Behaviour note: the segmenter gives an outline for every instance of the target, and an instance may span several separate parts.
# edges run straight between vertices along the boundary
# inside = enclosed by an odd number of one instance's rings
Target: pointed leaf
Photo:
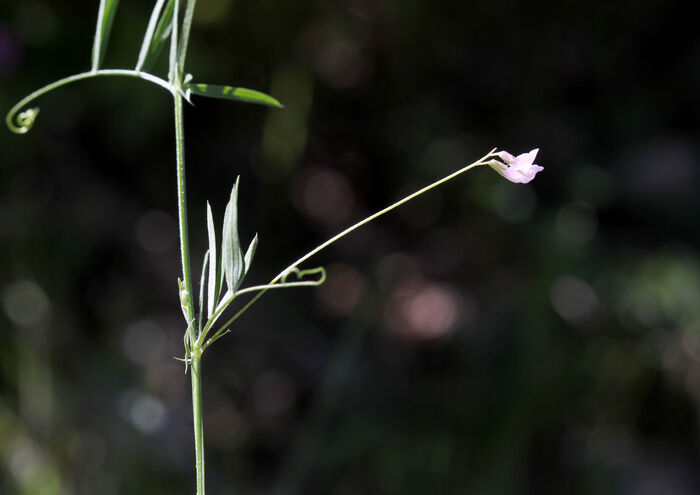
[[[252,263],[253,258],[255,254],[258,242],[258,237],[257,232],[247,250],[244,259],[244,265],[245,263],[244,272],[244,277],[248,272]]]
[[[100,0],[95,36],[93,44],[92,57],[92,70],[95,71],[99,69],[105,54],[117,7],[120,0]]]
[[[204,290],[207,273],[207,269],[210,262],[210,252],[206,251],[201,271],[200,289],[199,298],[199,310],[198,314],[199,316],[198,320],[199,324],[199,332],[201,332],[202,327],[203,315],[204,303],[203,305],[204,297]]]
[[[254,90],[238,87],[204,84],[199,83],[195,84],[187,84],[186,89],[193,94],[214,98],[218,98],[258,104],[279,108],[283,108],[283,105],[276,99],[264,93]]]
[[[224,220],[222,246],[222,263],[227,286],[229,290],[235,293],[238,287],[243,271],[243,256],[238,235],[238,219],[237,206],[239,179],[238,177],[232,190],[229,203],[226,208]]]
[[[166,0],[157,0],[156,4],[154,8],[144,37],[135,71],[148,71],[156,61],[171,32],[174,9],[175,4],[174,0],[169,0],[164,9],[163,6]]]
[[[220,274],[220,266],[217,262],[216,241],[216,235],[211,207],[207,201],[207,218],[208,236],[210,260],[209,267],[208,293],[207,302],[207,316],[211,317],[218,300],[221,272]]]
[[[185,373],[186,375],[191,356],[191,345],[194,340],[192,334],[192,323],[190,323],[187,328],[184,334],[183,338],[185,350],[185,354],[184,359],[178,358],[174,358],[185,363]]]
[[[169,57],[169,65],[168,78],[170,83],[175,83],[179,86],[181,74],[178,73],[177,66],[177,55],[179,39],[179,26],[180,0],[174,0],[174,7],[173,20],[171,24],[170,48]]]

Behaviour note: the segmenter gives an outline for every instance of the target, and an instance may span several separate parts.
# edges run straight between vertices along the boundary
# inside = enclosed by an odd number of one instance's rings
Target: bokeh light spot
[[[17,4],[18,6],[13,19],[13,24],[23,41],[30,45],[39,46],[44,45],[53,39],[57,33],[60,21],[51,6],[51,2],[35,1],[22,1]]]
[[[165,212],[158,210],[152,210],[142,215],[138,221],[136,227],[136,234],[137,240],[142,248],[151,253],[156,254],[162,254],[174,248],[177,242],[177,226],[175,221],[171,215]]]
[[[21,46],[19,42],[5,24],[0,21],[0,79],[5,79],[11,77],[15,72],[20,62],[22,54]]]
[[[24,482],[28,481],[35,477],[40,469],[43,462],[43,454],[39,448],[32,442],[28,439],[22,438],[16,442],[9,461],[10,470],[15,478]]]
[[[327,279],[325,283],[316,289],[316,295],[318,300],[321,304],[329,313],[340,316],[347,315],[355,308],[361,297],[365,282],[363,277],[354,267],[344,264],[337,264],[327,267]]]
[[[572,323],[580,323],[590,318],[594,313],[598,306],[598,298],[592,287],[582,280],[572,276],[564,276],[557,279],[553,284],[550,291],[550,298],[555,311],[564,319]]]
[[[213,445],[222,450],[233,450],[238,448],[244,444],[249,434],[249,426],[245,417],[229,404],[222,404],[212,408],[211,412],[206,414],[205,425],[207,431],[212,433],[208,438],[208,443]]]
[[[166,408],[162,401],[154,396],[133,390],[129,390],[123,394],[120,403],[122,416],[126,418],[131,424],[144,433],[155,433],[164,425],[166,416]]]
[[[29,280],[20,280],[10,285],[5,291],[3,297],[3,305],[6,313],[11,320],[19,325],[32,326],[41,323],[46,317],[50,308],[50,301],[41,287],[34,282]]]
[[[521,223],[532,217],[537,205],[537,198],[531,187],[520,185],[515,186],[506,182],[502,182],[497,187],[493,196],[493,206],[497,214],[503,219],[511,223]]]
[[[252,388],[252,403],[255,411],[264,416],[277,416],[286,412],[292,407],[296,398],[296,387],[290,378],[278,371],[270,370],[261,374],[255,381]]]
[[[164,330],[155,322],[151,320],[140,320],[130,325],[126,330],[123,337],[123,345],[126,355],[133,361],[139,364],[144,365],[152,364],[162,359],[167,345],[167,338]]]
[[[418,279],[411,279],[398,285],[392,292],[384,311],[384,321],[387,327],[392,333],[409,340],[426,341],[446,336],[451,332],[460,315],[460,300],[454,291],[444,286]]]
[[[575,243],[581,243],[589,241],[595,236],[598,228],[598,220],[595,212],[591,206],[585,203],[579,202],[574,202],[563,207],[559,212],[556,219],[556,226],[559,236],[564,240]]]
[[[368,63],[355,42],[347,40],[336,39],[322,45],[316,53],[315,62],[316,69],[323,79],[331,86],[338,89],[344,89],[353,87],[359,85],[365,78],[367,71]]]
[[[333,170],[316,168],[308,172],[302,179],[296,193],[296,200],[303,212],[313,219],[329,227],[334,227],[348,220],[352,212],[354,204],[354,196],[351,186],[343,175]]]

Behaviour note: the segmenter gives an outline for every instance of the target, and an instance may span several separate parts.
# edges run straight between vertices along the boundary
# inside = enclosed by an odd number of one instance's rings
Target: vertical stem
[[[198,348],[192,355],[191,368],[192,397],[193,407],[193,419],[196,461],[196,495],[205,495],[204,449],[203,425],[202,406],[201,383],[201,352]]]
[[[179,228],[184,287],[190,294],[186,308],[188,324],[193,334],[198,327],[195,323],[194,296],[191,273],[187,219],[184,144],[184,124],[182,96],[178,93],[174,95],[176,138],[177,183]],[[190,334],[191,378],[196,469],[196,495],[205,495],[204,450],[202,407],[201,363],[202,350],[196,335]],[[170,83],[181,89],[187,47],[196,0],[188,0],[182,27],[182,37],[178,39],[180,0],[175,0],[173,23],[173,31],[171,37],[170,70],[169,75]]]
[[[191,294],[186,309],[188,316],[188,324],[192,323],[195,317],[193,299],[193,291],[190,262],[187,215],[184,146],[184,122],[182,97],[177,93],[174,97],[176,142],[177,182],[178,210],[183,278],[185,289]],[[204,458],[201,377],[201,358],[202,352],[195,336],[190,336],[190,341],[193,345],[191,349],[191,377],[195,450],[196,466],[196,495],[205,495]],[[191,325],[192,331],[196,332],[196,325]]]
[[[194,320],[194,308],[192,300],[194,296],[191,273],[189,250],[189,244],[187,214],[186,189],[184,145],[184,125],[182,97],[178,94],[174,95],[175,117],[176,147],[177,181],[178,213],[181,255],[183,275],[183,281],[190,296],[189,302],[187,306],[188,320],[188,324]]]

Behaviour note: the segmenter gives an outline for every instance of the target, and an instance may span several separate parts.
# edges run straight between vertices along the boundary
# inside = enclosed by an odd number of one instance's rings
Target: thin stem
[[[158,85],[169,91],[173,95],[179,93],[183,95],[180,90],[166,81],[149,73],[123,69],[104,69],[106,70],[90,71],[77,74],[58,80],[39,89],[29,94],[15,105],[8,113],[6,117],[6,123],[9,129],[15,133],[22,134],[28,132],[31,127],[31,122],[27,125],[21,124],[18,127],[15,122],[15,118],[19,112],[35,99],[53,90],[65,85],[82,80],[104,76],[116,76],[131,77],[145,80]]]
[[[273,284],[254,286],[248,287],[238,292],[237,295],[242,295],[242,294],[268,290],[275,289],[289,288],[300,287],[315,287],[321,285],[322,281],[312,280],[314,281],[306,281],[283,283],[277,284]]]
[[[197,326],[192,324],[195,317],[194,311],[193,292],[191,273],[187,215],[184,143],[184,121],[182,97],[177,93],[174,97],[175,115],[176,147],[178,211],[182,269],[184,287],[190,294],[186,308],[188,323],[193,330]],[[197,339],[192,337],[193,344],[191,351],[191,377],[193,412],[197,488],[196,495],[205,495],[204,460],[204,449],[202,409],[201,360],[202,350]]]
[[[186,309],[189,328],[193,329],[198,327],[192,324],[195,318],[194,309],[188,233],[186,193],[184,144],[184,122],[182,96],[178,93],[174,95],[175,106],[177,180],[178,210],[181,256],[184,288],[190,293]],[[202,402],[201,362],[202,350],[199,340],[195,337],[190,336],[191,347],[191,378],[196,468],[196,495],[205,495],[204,438],[203,429]],[[180,89],[182,83],[181,70],[184,65],[184,56],[182,52],[179,61],[178,56],[179,31],[178,27],[180,1],[175,0],[174,4],[173,25],[171,37],[170,63],[169,78],[171,84]],[[184,45],[180,50],[186,47],[194,4],[194,0],[188,0],[188,7],[185,16],[185,21],[183,37]]]
[[[400,206],[414,198],[454,178],[475,167],[487,164],[487,159],[491,157],[497,148],[495,148],[475,162],[414,192],[389,206],[362,220],[344,230],[315,248],[300,258],[283,270],[271,280],[268,286],[274,285],[287,274],[296,267],[349,233]],[[269,287],[259,292],[215,333],[206,343],[203,347],[206,347],[214,341],[239,317],[263,295],[269,290]]]
[[[297,260],[275,277],[273,283],[280,279],[283,275],[346,235],[366,224],[396,208],[416,197],[448,181],[477,166],[483,165],[485,160],[497,149],[495,147],[491,152],[483,157],[479,160],[455,172],[420,189],[389,206],[364,219],[341,232],[312,250]]]
[[[198,350],[192,354],[191,363],[191,378],[192,390],[193,420],[196,462],[196,495],[205,495],[205,480],[204,457],[204,440],[202,406],[201,367],[201,351]]]
[[[191,296],[187,305],[188,323],[194,321],[193,288],[192,283],[189,248],[189,243],[187,213],[184,143],[184,123],[182,97],[178,94],[174,96],[175,118],[176,148],[177,178],[178,217],[179,223],[180,245],[184,286]]]

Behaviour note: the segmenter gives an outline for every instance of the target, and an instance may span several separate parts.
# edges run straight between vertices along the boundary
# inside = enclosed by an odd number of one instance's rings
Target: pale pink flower
[[[508,180],[515,183],[527,183],[531,181],[537,173],[544,169],[540,165],[533,164],[539,149],[535,149],[527,153],[521,154],[516,157],[504,151],[494,154],[504,161],[492,160],[489,164],[491,167]]]

